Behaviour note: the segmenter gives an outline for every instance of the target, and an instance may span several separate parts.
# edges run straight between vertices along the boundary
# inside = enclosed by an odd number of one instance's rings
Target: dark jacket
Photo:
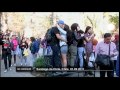
[[[30,48],[32,54],[38,53],[39,49],[39,45],[36,40],[32,42]]]
[[[68,46],[70,46],[72,44],[76,46],[77,46],[78,39],[77,34],[77,32],[75,30],[74,32],[69,30],[67,33],[67,39],[68,43],[67,41]]]

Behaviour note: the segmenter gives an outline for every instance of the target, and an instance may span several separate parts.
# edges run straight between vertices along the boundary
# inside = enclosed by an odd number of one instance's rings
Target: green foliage
[[[117,16],[114,16],[110,15],[110,17],[109,21],[115,25],[117,29],[118,27],[119,29],[119,16],[115,15]]]
[[[28,27],[29,27],[32,33],[32,36],[36,37],[40,37],[43,38],[45,34],[48,29],[49,28],[50,28],[53,23],[55,24],[58,19],[64,19],[66,23],[66,24],[70,25],[75,22],[80,22],[80,26],[85,30],[86,26],[92,26],[95,33],[97,38],[98,34],[100,35],[105,32],[106,29],[107,31],[107,26],[109,23],[109,22],[113,23],[116,27],[117,30],[116,31],[119,29],[119,15],[117,13],[103,12],[98,13],[89,12],[81,13],[80,11],[80,16],[78,17],[80,18],[76,17],[77,13],[76,15],[75,13],[75,17],[73,12],[73,17],[72,15],[71,17],[72,13],[68,14],[60,14],[53,12],[47,13],[47,14],[35,12],[26,13],[24,12],[17,13],[19,12],[2,12],[2,14],[0,13],[1,24],[4,28],[0,28],[0,29],[4,29],[3,31],[7,30],[5,28],[7,27],[7,29],[11,30],[20,34],[21,36],[23,33],[25,28]],[[74,18],[79,18],[77,20]],[[6,20],[6,24],[5,22]]]
[[[35,61],[33,66],[37,68],[45,68],[45,64],[44,61],[45,61],[44,57],[41,57],[39,58]]]

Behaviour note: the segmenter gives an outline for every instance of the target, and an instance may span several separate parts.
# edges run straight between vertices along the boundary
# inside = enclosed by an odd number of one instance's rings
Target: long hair
[[[68,25],[66,23],[64,29],[65,31],[69,31],[70,29]]]
[[[89,32],[87,31],[92,27],[88,26],[87,25],[85,32],[85,34]]]
[[[77,30],[78,25],[79,26],[77,23],[73,23],[71,26],[71,30],[73,31]]]

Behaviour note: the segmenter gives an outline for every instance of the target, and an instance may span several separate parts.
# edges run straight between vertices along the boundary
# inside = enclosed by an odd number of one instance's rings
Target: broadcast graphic
[[[119,12],[0,12],[0,41],[0,77],[119,77]]]

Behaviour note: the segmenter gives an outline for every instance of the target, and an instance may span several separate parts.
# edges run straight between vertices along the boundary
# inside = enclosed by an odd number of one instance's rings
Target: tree
[[[103,13],[102,12],[100,13],[84,13],[85,17],[84,19],[85,21],[85,26],[91,26],[92,27],[94,32],[95,32],[96,36],[96,38],[99,38],[97,39],[101,38],[102,34],[104,33],[103,30]]]
[[[109,21],[115,25],[116,29],[116,31],[119,27],[119,16],[115,15],[115,16],[110,15],[110,17]]]

